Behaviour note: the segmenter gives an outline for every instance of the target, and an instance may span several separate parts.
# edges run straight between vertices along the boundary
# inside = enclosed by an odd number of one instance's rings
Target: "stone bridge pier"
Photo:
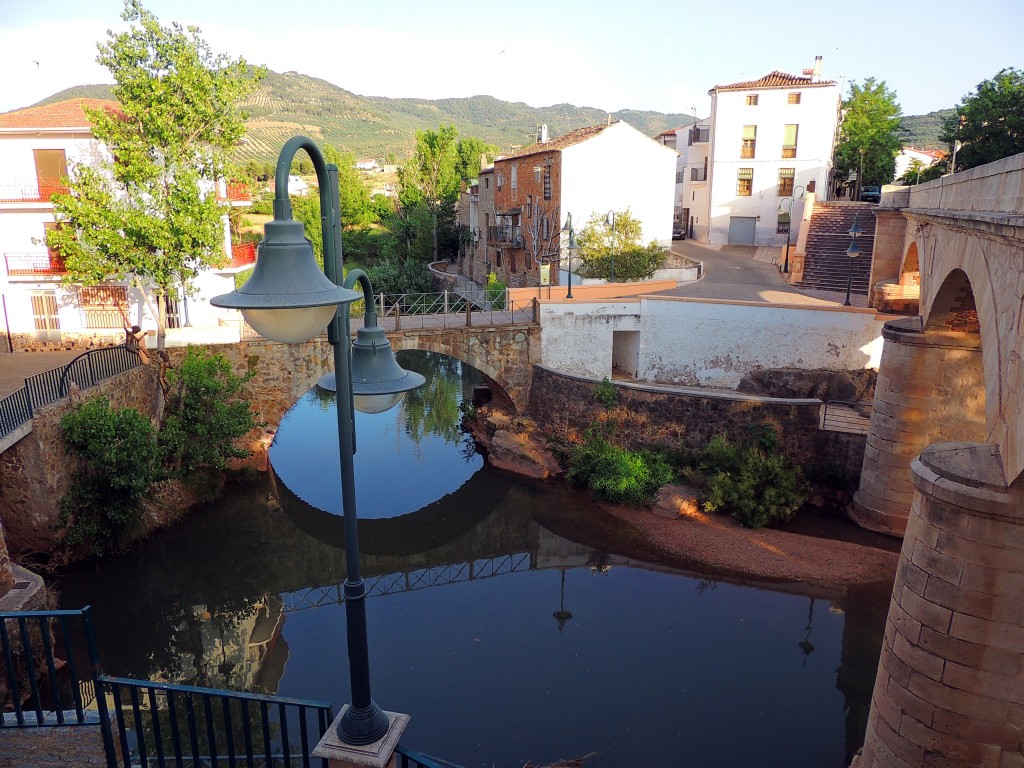
[[[853,764],[857,768],[1024,768],[1024,154],[882,197],[890,237],[876,240],[873,276],[875,287],[920,284],[919,317],[887,323],[870,432],[852,516],[864,526],[904,536],[863,750]],[[902,237],[893,236],[901,217]]]

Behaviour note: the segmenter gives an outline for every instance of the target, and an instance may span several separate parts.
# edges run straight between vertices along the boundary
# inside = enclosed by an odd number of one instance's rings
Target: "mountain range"
[[[609,119],[621,119],[651,137],[670,129],[691,124],[696,119],[690,114],[625,109],[610,113],[595,108],[561,104],[535,108],[521,102],[506,102],[487,95],[435,100],[360,96],[326,81],[294,72],[270,72],[244,104],[250,114],[246,143],[239,149],[239,159],[273,162],[286,139],[300,133],[363,158],[401,162],[413,152],[416,130],[435,129],[442,124],[454,124],[461,135],[472,136],[498,146],[503,151],[534,143],[539,125],[546,124],[553,138],[582,126],[601,124]],[[903,117],[905,143],[923,148],[939,146],[935,135],[945,110],[927,115]],[[39,105],[77,97],[111,98],[111,85],[86,85],[69,88],[40,101]]]

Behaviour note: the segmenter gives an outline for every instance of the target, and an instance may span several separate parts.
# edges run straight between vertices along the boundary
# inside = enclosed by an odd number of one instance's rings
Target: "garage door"
[[[729,244],[746,245],[754,245],[755,235],[756,217],[730,217],[729,234],[728,240]]]

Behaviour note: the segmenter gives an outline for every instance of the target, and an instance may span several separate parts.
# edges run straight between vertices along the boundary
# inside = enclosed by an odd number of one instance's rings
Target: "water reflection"
[[[435,434],[450,453],[431,482],[445,491],[418,506],[398,488],[383,498],[397,515],[360,520],[361,567],[370,589],[368,613],[374,697],[386,708],[413,714],[404,743],[464,765],[514,766],[600,752],[591,765],[842,766],[862,738],[888,598],[885,587],[842,595],[788,584],[789,592],[750,588],[728,574],[691,573],[643,561],[617,522],[592,505],[585,494],[563,485],[525,482],[463,459],[461,439],[439,436],[426,417],[465,393],[464,381],[435,403],[428,394],[409,427],[408,412],[392,412],[393,435]],[[93,605],[107,673],[261,691],[343,703],[348,691],[341,584],[346,574],[340,517],[306,502],[271,476],[251,484],[233,486],[220,502],[198,509],[181,524],[156,535],[135,552],[78,567],[60,579],[63,606]],[[281,439],[272,461],[279,468],[287,445],[308,458],[326,439],[314,430],[292,443]],[[413,477],[419,454],[399,451],[400,478]],[[335,419],[321,416],[320,434],[331,434]],[[801,644],[811,642],[809,605],[813,599],[813,654]],[[360,454],[373,443],[360,432]]]

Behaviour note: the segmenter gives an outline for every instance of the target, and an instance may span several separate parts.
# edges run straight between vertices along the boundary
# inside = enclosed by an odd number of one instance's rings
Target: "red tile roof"
[[[561,150],[568,147],[582,142],[596,136],[609,127],[608,123],[595,126],[590,126],[577,129],[543,143],[537,143],[518,150],[500,158],[502,160],[524,157],[545,152]]]
[[[829,80],[820,80],[816,81],[810,76],[798,76],[775,70],[756,80],[746,81],[723,85],[716,85],[708,92],[730,90],[745,90],[769,88],[817,87],[835,86],[837,82]]]
[[[26,108],[0,114],[0,129],[40,129],[87,128],[90,124],[83,108],[102,109],[119,115],[121,111],[119,103],[115,101],[91,98],[77,98],[45,105]]]

